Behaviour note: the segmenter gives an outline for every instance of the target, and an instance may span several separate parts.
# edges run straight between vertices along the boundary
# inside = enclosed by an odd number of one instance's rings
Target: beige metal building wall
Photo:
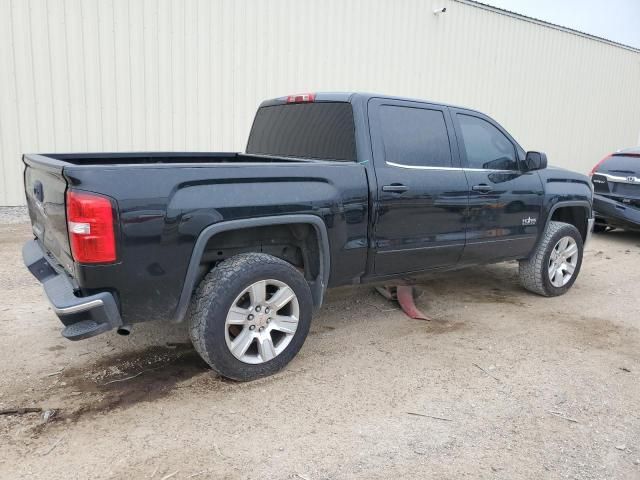
[[[294,92],[326,90],[364,90],[422,98],[478,108],[496,118],[527,148],[547,151],[551,162],[585,172],[607,152],[637,143],[640,130],[640,52],[467,1],[441,0],[0,0],[0,205],[23,205],[20,154],[26,152],[161,150],[243,150],[255,108],[262,99]],[[434,7],[447,7],[445,14],[433,15]]]

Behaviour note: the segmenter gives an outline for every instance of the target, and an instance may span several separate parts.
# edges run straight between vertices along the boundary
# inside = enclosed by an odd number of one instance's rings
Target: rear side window
[[[350,103],[301,103],[261,107],[257,112],[249,138],[246,153],[291,157],[348,161],[356,161],[355,130],[352,108]]]
[[[482,118],[463,114],[457,114],[467,159],[467,167],[472,168],[506,170],[518,170],[518,165],[516,153],[514,146],[508,138],[496,127]]]
[[[448,135],[444,118],[443,111],[420,108],[386,105],[382,105],[379,110],[386,161],[409,166],[451,167],[451,154]]]

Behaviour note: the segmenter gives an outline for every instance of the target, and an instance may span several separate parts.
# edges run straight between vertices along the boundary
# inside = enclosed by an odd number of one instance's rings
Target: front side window
[[[457,114],[467,160],[467,166],[471,168],[505,170],[518,170],[518,163],[515,148],[509,139],[496,127],[482,118],[463,114]]]
[[[451,154],[448,136],[443,112],[439,110],[388,105],[384,105],[379,110],[386,161],[409,166],[451,167]]]

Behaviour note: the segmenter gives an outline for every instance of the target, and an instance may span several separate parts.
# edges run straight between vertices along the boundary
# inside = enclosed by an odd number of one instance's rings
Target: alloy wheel
[[[577,264],[579,251],[576,241],[570,236],[565,236],[560,239],[552,249],[548,264],[548,268],[549,280],[554,287],[560,288],[566,285],[572,278]]]
[[[227,346],[234,357],[243,362],[251,364],[260,364],[270,361],[284,351],[293,338],[298,326],[300,311],[300,306],[296,295],[292,288],[282,281],[272,279],[256,281],[243,290],[235,299],[227,315],[225,323],[225,337]]]

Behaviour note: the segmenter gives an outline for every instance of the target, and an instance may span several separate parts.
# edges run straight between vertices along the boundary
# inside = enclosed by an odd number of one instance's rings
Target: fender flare
[[[551,207],[547,215],[544,228],[539,234],[538,239],[536,242],[536,246],[543,236],[554,213],[558,208],[567,207],[583,207],[586,211],[587,217],[587,221],[593,216],[592,209],[592,205],[586,200],[569,200],[558,202]],[[591,212],[591,217],[588,216]]]
[[[288,215],[274,216],[224,221],[206,227],[199,235],[195,243],[191,256],[173,321],[175,323],[181,323],[185,318],[196,282],[201,259],[208,241],[217,234],[229,231],[262,226],[296,224],[308,224],[313,226],[316,232],[320,257],[318,276],[310,287],[315,309],[321,306],[328,281],[330,270],[330,249],[326,225],[320,216],[305,214]]]

